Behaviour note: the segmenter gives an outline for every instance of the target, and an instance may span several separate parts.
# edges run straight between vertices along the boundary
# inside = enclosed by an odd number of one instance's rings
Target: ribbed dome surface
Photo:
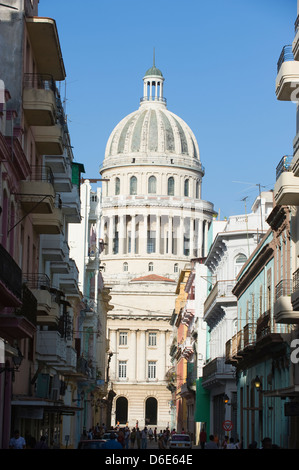
[[[108,140],[105,154],[105,158],[116,156],[130,155],[134,154],[151,155],[155,154],[162,155],[167,155],[172,154],[176,156],[191,157],[199,160],[199,151],[197,142],[193,133],[187,124],[179,117],[167,110],[165,105],[154,102],[149,102],[144,105],[141,105],[139,109],[125,117],[113,130]]]

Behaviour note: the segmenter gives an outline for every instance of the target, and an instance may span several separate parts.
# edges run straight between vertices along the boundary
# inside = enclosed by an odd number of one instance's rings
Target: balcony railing
[[[34,325],[38,324],[37,323],[37,300],[28,287],[24,284],[23,283],[22,292],[22,307],[21,307],[15,311],[16,315],[25,317],[28,320]]]
[[[30,181],[41,181],[51,183],[53,186],[54,182],[54,176],[52,171],[50,167],[44,166],[32,166],[31,169]]]
[[[255,345],[256,341],[256,324],[254,323],[247,323],[243,329],[243,339],[244,349],[249,347],[253,347]]]
[[[280,297],[285,296],[290,296],[292,293],[292,283],[290,279],[286,279],[282,280],[276,285],[275,290],[275,301],[277,301]]]
[[[23,84],[24,88],[31,89],[35,89],[52,90],[54,94],[56,91],[56,86],[52,76],[48,74],[33,74],[28,73],[24,74]]]
[[[279,59],[277,63],[277,73],[278,73],[280,69],[283,62],[289,61],[293,61],[294,59],[293,53],[292,50],[292,45],[287,45],[285,46],[284,46],[280,55]]]
[[[292,162],[293,156],[291,155],[285,155],[287,156],[283,156],[276,168],[276,181],[282,173],[292,171]]]
[[[0,257],[1,261],[0,264],[0,279],[7,288],[17,297],[21,300],[22,294],[22,272],[20,268],[11,256],[0,243]]]
[[[46,274],[42,273],[27,273],[23,274],[23,281],[27,286],[28,287],[32,289],[43,289],[50,290],[51,285],[49,277]]]
[[[299,290],[299,267],[293,274],[293,292],[294,292],[298,290]]]

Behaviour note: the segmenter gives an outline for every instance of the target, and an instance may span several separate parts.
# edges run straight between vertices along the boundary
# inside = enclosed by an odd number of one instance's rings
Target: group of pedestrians
[[[31,436],[30,436],[26,439],[22,436],[20,434],[19,430],[16,429],[13,434],[9,442],[9,449],[47,449],[49,448],[47,442],[46,436],[42,435],[39,441],[38,442]]]
[[[217,435],[210,434],[208,441],[207,439],[206,432],[201,430],[200,437],[200,445],[201,449],[244,449],[243,438],[240,442],[239,438],[235,440],[233,437],[225,436],[224,440],[220,443]],[[262,441],[260,449],[274,449],[279,448],[277,445],[273,444],[271,438],[265,437]],[[259,449],[258,445],[256,441],[254,441],[248,445],[248,449]]]

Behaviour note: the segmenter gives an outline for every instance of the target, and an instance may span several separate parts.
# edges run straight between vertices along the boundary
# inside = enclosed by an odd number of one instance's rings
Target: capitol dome
[[[111,134],[106,145],[105,160],[115,157],[142,157],[165,156],[191,159],[195,159],[198,165],[200,158],[198,144],[196,139],[190,127],[179,117],[167,109],[166,101],[163,95],[163,86],[164,78],[161,71],[154,64],[145,74],[143,79],[144,85],[144,94],[140,101],[139,109],[133,112],[120,121]]]

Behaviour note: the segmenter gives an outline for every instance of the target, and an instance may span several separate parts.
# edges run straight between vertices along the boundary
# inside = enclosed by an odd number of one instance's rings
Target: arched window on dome
[[[130,179],[130,195],[136,195],[137,193],[137,178],[134,176],[133,175]]]
[[[189,197],[189,179],[186,179],[184,183],[184,196]]]
[[[197,181],[196,184],[196,199],[199,199],[200,197],[200,188],[199,181]]]
[[[150,176],[148,180],[148,193],[152,194],[156,194],[156,177],[154,176]]]
[[[117,177],[115,180],[115,195],[119,195],[120,193],[120,179]]]
[[[169,177],[168,180],[168,195],[173,196],[174,196],[175,182],[173,177]]]

